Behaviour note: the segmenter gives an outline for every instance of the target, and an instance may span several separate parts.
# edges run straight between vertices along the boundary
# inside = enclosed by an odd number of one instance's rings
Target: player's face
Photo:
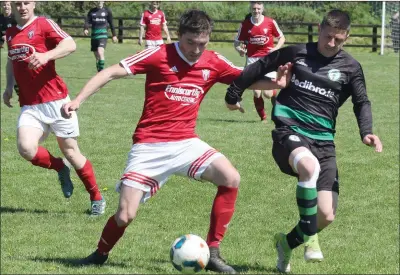
[[[157,1],[151,1],[150,4],[150,10],[153,11],[157,10],[159,7],[159,2]]]
[[[3,14],[7,16],[11,14],[11,2],[9,1],[5,1],[7,2],[3,2],[2,5]]]
[[[252,15],[254,19],[259,19],[262,15],[262,13],[264,9],[262,4],[253,4],[250,6]]]
[[[35,2],[31,1],[22,2],[16,1],[18,2],[13,2],[13,7],[14,11],[13,12],[15,16],[18,23],[25,23],[34,17]]]
[[[344,30],[337,29],[329,26],[320,27],[319,31],[320,31],[318,39],[318,50],[323,56],[327,57],[331,57],[337,54],[342,48],[349,35],[348,31]]]
[[[99,9],[100,8],[103,8],[104,6],[104,1],[98,1],[97,5]]]
[[[179,47],[184,56],[191,62],[196,62],[200,57],[206,48],[207,45],[209,41],[209,34],[205,33],[197,34],[188,32],[181,35],[179,35]]]

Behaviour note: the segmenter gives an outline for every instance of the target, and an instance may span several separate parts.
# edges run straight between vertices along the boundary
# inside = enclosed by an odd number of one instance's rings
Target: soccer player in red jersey
[[[8,45],[7,80],[7,86],[3,96],[4,102],[8,107],[12,107],[11,102],[14,80],[14,76],[19,88],[19,101],[21,109],[17,127],[17,144],[20,155],[34,165],[48,169],[52,169],[57,171],[62,190],[67,199],[73,194],[73,185],[70,178],[70,169],[62,160],[51,155],[47,149],[39,145],[51,131],[55,133],[60,148],[66,158],[75,169],[90,195],[91,205],[91,214],[95,215],[104,214],[105,202],[98,188],[91,162],[81,154],[77,143],[79,132],[78,120],[75,113],[71,119],[66,119],[61,116],[61,106],[70,101],[66,84],[56,72],[55,67],[55,60],[66,56],[75,51],[76,47],[75,41],[53,21],[44,17],[39,17],[34,15],[35,2],[13,2],[12,5],[17,24],[6,30],[6,40]]]
[[[150,8],[142,13],[140,24],[139,40],[138,43],[139,45],[143,45],[143,35],[145,32],[145,41],[146,39],[145,46],[147,48],[153,48],[163,44],[162,31],[163,29],[167,37],[167,43],[171,43],[171,40],[167,25],[165,14],[159,9],[160,3],[159,1],[150,1]]]
[[[255,62],[260,58],[284,46],[285,38],[276,21],[269,17],[263,15],[264,7],[262,2],[256,2],[252,1],[250,4],[251,16],[247,15],[245,19],[241,24],[236,38],[234,43],[235,49],[239,52],[240,56],[246,56],[246,66],[247,66]],[[262,121],[266,120],[267,116],[264,109],[264,101],[262,96],[269,98],[275,98],[277,91],[275,90],[254,90],[254,95],[253,99],[256,110]],[[274,48],[274,37],[279,39],[276,46]]]
[[[237,273],[220,256],[219,246],[230,222],[234,212],[240,179],[240,175],[227,158],[209,145],[199,139],[195,132],[196,121],[200,104],[211,87],[218,82],[229,84],[240,75],[242,70],[231,63],[218,53],[206,50],[212,27],[212,21],[205,12],[197,10],[189,10],[182,15],[178,30],[179,42],[148,49],[129,57],[97,74],[87,83],[74,100],[64,105],[63,109],[67,117],[72,116],[84,101],[111,80],[121,78],[129,75],[146,74],[145,101],[142,115],[133,136],[133,145],[129,154],[126,168],[117,186],[120,196],[119,206],[116,214],[110,217],[103,231],[96,251],[80,262],[84,265],[91,264],[102,265],[107,259],[110,251],[122,236],[126,228],[135,218],[140,202],[144,202],[155,194],[166,182],[169,176],[176,174],[199,180],[205,180],[217,185],[218,189],[211,212],[209,232],[207,238],[211,256],[206,269],[222,273]],[[286,84],[286,78],[279,75],[276,83],[264,80],[254,84],[251,88],[283,88]]]

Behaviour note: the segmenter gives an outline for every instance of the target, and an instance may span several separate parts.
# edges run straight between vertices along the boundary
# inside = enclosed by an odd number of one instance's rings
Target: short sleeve
[[[146,25],[144,15],[144,13],[142,13],[140,21],[140,25],[145,26]]]
[[[217,53],[216,54],[217,58],[216,59],[217,62],[216,67],[219,71],[219,75],[218,82],[230,85],[241,73],[243,69],[242,67],[238,67],[236,66],[231,62],[223,56]]]
[[[41,26],[46,42],[55,47],[60,42],[65,39],[72,39],[71,36],[60,28],[57,23],[50,19],[44,18],[41,22]]]
[[[166,24],[167,23],[166,18],[164,12],[162,12],[161,24]]]
[[[241,23],[240,27],[239,27],[237,35],[235,40],[238,41],[244,41],[248,40],[247,34],[243,27],[245,26],[243,25],[245,24]]]
[[[272,23],[273,27],[272,28],[273,32],[273,36],[279,38],[282,36],[283,36],[283,34],[278,25],[276,21],[274,20],[272,20],[273,24]]]
[[[152,48],[146,49],[124,59],[119,62],[125,69],[129,75],[144,74],[150,72],[153,67],[159,63],[160,55],[159,55],[161,47]]]

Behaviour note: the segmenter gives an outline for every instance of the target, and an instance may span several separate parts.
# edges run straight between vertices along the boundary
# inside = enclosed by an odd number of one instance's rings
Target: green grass
[[[140,208],[138,216],[110,255],[109,263],[101,267],[82,268],[69,265],[68,260],[86,256],[93,251],[106,221],[116,210],[118,197],[113,187],[123,171],[131,143],[131,136],[141,113],[144,95],[144,76],[138,76],[112,82],[83,104],[79,112],[81,135],[79,139],[81,151],[93,162],[99,183],[108,204],[105,216],[90,219],[85,213],[89,206],[88,195],[75,173],[72,173],[76,189],[69,202],[63,198],[55,172],[34,167],[20,157],[17,152],[15,128],[20,108],[7,109],[2,103],[1,119],[1,274],[157,274],[177,273],[169,262],[169,247],[173,240],[181,234],[194,233],[205,237],[208,229],[209,213],[216,189],[210,184],[194,182],[182,177],[172,177],[156,196]],[[336,222],[320,234],[320,241],[326,260],[319,264],[305,264],[301,248],[293,252],[292,271],[302,274],[399,274],[399,165],[399,68],[398,55],[391,54],[383,56],[350,49],[352,53],[363,65],[374,116],[374,131],[384,142],[384,151],[380,155],[361,143],[350,100],[339,111],[336,140],[341,192]],[[229,230],[221,247],[223,255],[243,273],[273,273],[276,257],[272,241],[273,234],[280,231],[287,232],[296,224],[298,215],[295,198],[295,179],[281,173],[271,157],[271,138],[272,122],[261,124],[253,106],[251,92],[246,93],[244,103],[247,113],[229,112],[224,106],[225,85],[215,85],[202,104],[197,125],[197,132],[203,140],[224,153],[241,173],[242,182],[235,214]],[[73,98],[95,72],[95,63],[87,40],[79,40],[77,53],[57,62],[58,72],[66,80]],[[109,44],[106,51],[106,66],[117,62],[126,56],[137,51],[138,47],[132,43],[118,45]],[[220,52],[238,65],[245,63],[230,46],[215,44],[210,47]],[[53,135],[44,144],[54,155],[61,156]],[[5,52],[2,51],[1,77],[3,90]]]

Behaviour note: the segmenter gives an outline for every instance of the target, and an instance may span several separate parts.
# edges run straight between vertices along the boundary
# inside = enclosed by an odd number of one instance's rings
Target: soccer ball
[[[200,237],[196,235],[192,234],[187,234],[176,239],[173,243],[170,249],[170,258],[172,263],[175,268],[183,273],[195,273],[200,271],[205,268],[208,263],[210,257],[210,253],[209,248],[206,242]]]

